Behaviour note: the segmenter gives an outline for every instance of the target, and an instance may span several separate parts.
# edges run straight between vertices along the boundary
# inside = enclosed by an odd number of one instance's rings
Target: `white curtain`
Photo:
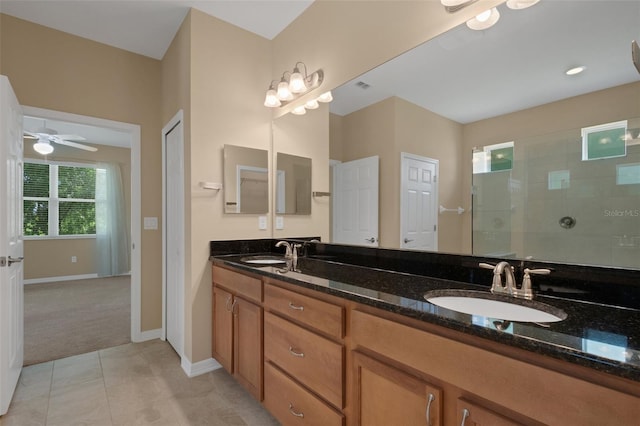
[[[129,235],[120,167],[116,164],[105,164],[97,164],[96,175],[96,233],[97,255],[97,268],[98,276],[109,276],[125,274],[130,272],[130,252]]]

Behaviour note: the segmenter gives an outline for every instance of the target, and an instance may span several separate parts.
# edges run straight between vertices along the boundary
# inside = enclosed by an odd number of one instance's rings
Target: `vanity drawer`
[[[264,318],[264,354],[265,360],[269,360],[284,370],[292,377],[316,393],[337,408],[343,408],[343,382],[344,372],[343,368],[344,350],[343,346],[265,311]]]
[[[235,294],[258,303],[259,305],[262,301],[262,284],[261,280],[228,270],[227,269],[214,266],[212,271],[214,284],[229,290]]]
[[[340,306],[296,293],[292,291],[268,284],[265,285],[264,301],[265,307],[271,310],[293,319],[338,339],[344,338],[344,309]]]
[[[265,397],[263,404],[272,415],[284,426],[293,425],[342,426],[344,422],[344,416],[310,393],[292,380],[276,367],[267,361],[264,370],[264,377]]]

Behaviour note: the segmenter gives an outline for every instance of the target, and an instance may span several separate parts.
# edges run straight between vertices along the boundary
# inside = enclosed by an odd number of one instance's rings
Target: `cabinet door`
[[[355,424],[366,426],[415,425],[442,426],[442,390],[412,375],[357,352],[353,352],[354,378],[354,403],[356,420]]]
[[[212,342],[212,355],[229,373],[233,373],[233,316],[231,310],[233,299],[232,294],[215,286],[213,288],[213,311]]]
[[[512,426],[521,425],[521,423],[512,420],[498,414],[480,405],[468,401],[464,399],[457,399],[457,424],[464,426]]]
[[[263,332],[262,308],[237,296],[233,304],[234,326],[234,376],[257,400],[262,401],[262,388],[263,366],[262,350]]]

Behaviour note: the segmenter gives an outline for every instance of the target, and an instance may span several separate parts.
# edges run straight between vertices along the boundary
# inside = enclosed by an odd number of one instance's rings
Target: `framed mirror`
[[[276,157],[275,196],[275,210],[276,214],[299,215],[311,215],[311,181],[312,171],[311,169],[312,159],[278,152]]]
[[[224,193],[225,213],[256,214],[263,214],[269,212],[268,193],[269,172],[268,167],[268,151],[264,150],[231,145],[224,145]]]

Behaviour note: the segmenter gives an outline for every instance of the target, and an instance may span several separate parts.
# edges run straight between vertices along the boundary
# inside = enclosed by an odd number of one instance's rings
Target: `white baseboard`
[[[201,361],[192,364],[187,358],[183,356],[181,362],[181,366],[189,378],[204,374],[213,371],[222,367],[215,359],[211,358]]]
[[[32,284],[53,282],[62,281],[69,281],[87,279],[98,278],[98,276],[95,272],[94,274],[75,275],[69,276],[64,276],[50,277],[30,279],[25,279],[24,282],[25,285]]]
[[[155,329],[134,333],[132,335],[132,342],[137,343],[157,339],[161,339],[162,335],[162,329]]]

